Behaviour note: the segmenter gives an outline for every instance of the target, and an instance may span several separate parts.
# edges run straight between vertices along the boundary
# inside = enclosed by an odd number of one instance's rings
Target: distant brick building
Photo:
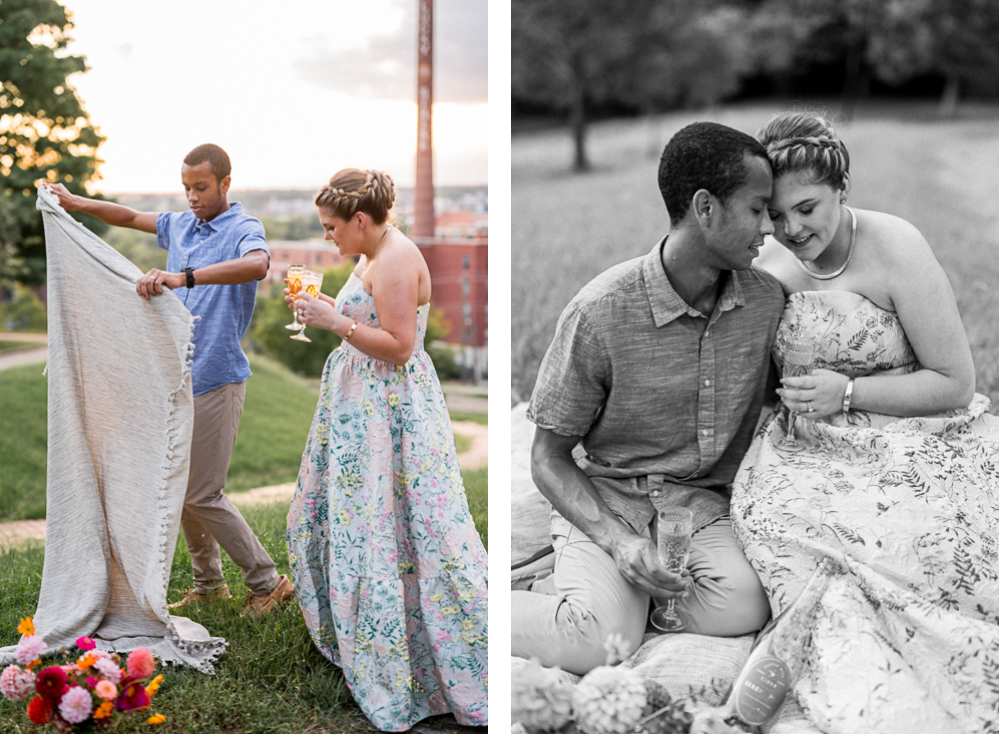
[[[267,277],[264,282],[268,284],[282,281],[286,278],[289,265],[294,264],[303,264],[309,269],[321,271],[338,266],[347,258],[342,257],[335,245],[320,239],[293,241],[268,240],[268,246],[271,252],[271,262]]]

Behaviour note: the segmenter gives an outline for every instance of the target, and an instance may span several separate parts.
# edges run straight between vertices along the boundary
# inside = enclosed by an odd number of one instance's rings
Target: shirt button
[[[710,430],[708,429],[703,429],[702,432],[704,436],[708,436],[710,434]]]
[[[705,386],[708,387],[711,385],[711,381],[707,379],[706,379],[704,383]]]
[[[658,490],[654,490],[650,493],[653,497],[657,497],[660,496],[660,491]]]

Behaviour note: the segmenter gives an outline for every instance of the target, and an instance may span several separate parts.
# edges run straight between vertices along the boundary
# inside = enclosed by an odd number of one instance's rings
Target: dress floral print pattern
[[[319,399],[288,518],[287,537],[292,574],[307,628],[321,652],[342,668],[353,696],[371,722],[384,731],[400,731],[429,716],[452,712],[463,725],[487,725],[487,556],[468,507],[443,394],[432,363],[423,346],[429,305],[418,308],[417,346],[407,364],[400,367],[367,357],[346,342],[331,353],[324,370]],[[361,280],[353,274],[336,299],[337,309],[364,325],[379,328],[378,313]]]
[[[856,410],[814,422],[800,421],[809,446],[801,453],[782,453],[773,448],[786,428],[783,414],[763,424],[734,482],[732,508],[734,531],[767,591],[775,615],[792,603],[823,558],[830,557],[847,570],[826,589],[818,621],[804,634],[809,643],[800,651],[806,668],[795,689],[795,698],[812,727],[798,730],[829,732],[988,732],[997,730],[998,676],[997,491],[997,418],[987,413],[989,400],[977,394],[968,409],[907,419]],[[775,341],[775,358],[780,363],[785,344],[804,333],[812,337],[818,366],[855,376],[905,373],[920,369],[897,316],[859,295],[840,291],[794,293],[789,299]]]

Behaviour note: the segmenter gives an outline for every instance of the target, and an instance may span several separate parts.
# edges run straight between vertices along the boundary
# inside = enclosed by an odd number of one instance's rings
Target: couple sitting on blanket
[[[672,227],[647,255],[613,267],[585,286],[565,310],[540,369],[527,416],[537,426],[531,453],[531,478],[553,508],[550,531],[555,553],[553,576],[512,594],[512,654],[581,674],[604,662],[608,635],[619,634],[632,652],[642,644],[651,606],[673,597],[690,633],[727,637],[753,633],[794,602],[823,558],[833,558],[842,572],[824,592],[821,610],[803,639],[810,640],[794,694],[813,725],[822,731],[965,731],[995,720],[997,647],[996,496],[997,424],[985,397],[974,393],[973,359],[949,282],[925,240],[911,224],[888,214],[846,207],[850,184],[848,151],[826,120],[814,114],[779,115],[755,138],[719,124],[697,122],[677,132],[664,149],[657,178]],[[680,575],[665,570],[657,560],[654,515],[664,505],[685,505],[695,516],[690,561]],[[777,392],[784,406],[755,431],[767,389],[772,355],[778,367],[804,349],[810,352],[807,375],[783,378]],[[781,450],[792,413],[803,450]]]

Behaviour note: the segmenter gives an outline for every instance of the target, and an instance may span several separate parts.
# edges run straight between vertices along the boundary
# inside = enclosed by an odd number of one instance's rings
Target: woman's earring
[[[847,201],[847,196],[845,195],[841,195],[840,200],[840,204],[844,205]]]

